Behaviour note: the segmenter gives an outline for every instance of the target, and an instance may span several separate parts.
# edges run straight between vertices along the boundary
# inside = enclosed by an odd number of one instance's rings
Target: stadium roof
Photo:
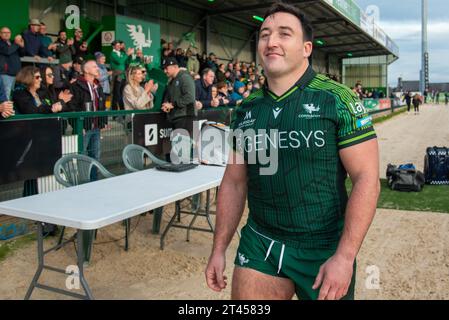
[[[315,32],[315,47],[325,52],[342,58],[384,55],[392,55],[395,61],[399,55],[398,46],[376,25],[369,21],[361,9],[351,0],[297,0],[288,2],[300,8],[312,22]],[[164,1],[174,6],[192,10],[192,9],[201,10],[205,15],[214,16],[222,16],[257,29],[261,22],[255,19],[254,16],[263,17],[264,12],[274,1],[252,0],[216,0],[212,1],[206,0],[170,0]]]

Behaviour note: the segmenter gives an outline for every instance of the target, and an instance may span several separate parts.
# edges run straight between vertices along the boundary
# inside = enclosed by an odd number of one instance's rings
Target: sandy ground
[[[186,230],[172,228],[167,237],[165,250],[159,250],[159,236],[151,234],[152,215],[133,218],[132,228],[136,227],[131,237],[131,247],[129,253],[123,250],[124,241],[107,242],[123,236],[123,226],[117,224],[100,230],[95,245],[91,264],[86,270],[86,277],[96,299],[230,299],[230,282],[227,289],[217,294],[206,287],[203,273],[212,244],[212,233],[192,232],[190,242],[185,242]],[[449,299],[449,214],[410,212],[379,209],[358,257],[356,299]],[[448,109],[441,106],[425,106],[419,116],[403,115],[376,126],[381,148],[381,170],[388,162],[401,163],[411,161],[421,167],[426,145],[444,145],[444,141],[449,141]],[[36,248],[33,243],[15,252],[0,264],[0,299],[23,299],[37,265]],[[74,263],[74,245],[68,245],[59,251],[48,256],[45,261],[50,265],[64,268]],[[66,276],[45,270],[40,282],[65,288]],[[238,243],[236,234],[228,251],[226,276],[231,280],[233,262]],[[65,297],[37,289],[33,295],[33,299],[60,299]],[[166,224],[173,206],[165,208],[163,228]],[[54,243],[55,239],[46,239],[46,247]],[[379,281],[371,281],[377,273]],[[368,283],[380,284],[377,289]],[[186,216],[181,220],[189,221],[190,217]],[[206,225],[201,219],[198,225]]]

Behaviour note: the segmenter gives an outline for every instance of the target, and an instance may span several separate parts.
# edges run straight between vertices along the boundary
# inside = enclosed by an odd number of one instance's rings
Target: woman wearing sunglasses
[[[54,74],[53,70],[50,66],[46,66],[40,69],[40,74],[42,79],[40,88],[38,89],[37,93],[42,101],[48,105],[52,105],[58,102],[60,102],[62,106],[62,112],[67,112],[71,110],[67,107],[67,103],[71,100],[73,96],[68,89],[61,91],[58,95],[54,86]]]
[[[53,103],[52,102],[48,103],[39,96],[38,91],[41,87],[42,77],[39,69],[33,66],[27,66],[20,70],[16,77],[16,87],[12,96],[15,107],[19,114],[42,113],[56,113],[62,111],[63,106],[60,101]]]

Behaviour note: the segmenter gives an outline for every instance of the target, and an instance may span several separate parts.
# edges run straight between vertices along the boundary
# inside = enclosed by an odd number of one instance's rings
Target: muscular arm
[[[220,191],[218,195],[216,218],[216,230],[214,235],[213,252],[224,253],[232,239],[240,221],[245,205],[247,190],[246,165],[243,160],[241,155],[233,152],[229,155],[231,160],[227,167],[220,187]]]
[[[352,181],[353,187],[347,206],[344,230],[336,253],[349,260],[354,261],[374,217],[380,190],[379,175],[378,146],[377,139],[373,139],[366,142],[340,151],[340,155],[342,162],[348,173]]]
[[[224,274],[226,263],[225,252],[236,230],[241,218],[245,204],[247,189],[246,166],[241,156],[233,152],[230,155],[230,160],[226,170],[220,188],[218,198],[216,218],[216,227],[214,237],[213,249],[205,273],[207,284],[212,290],[219,292],[227,286],[226,277]]]
[[[340,150],[340,157],[353,183],[353,188],[346,209],[346,214],[344,228],[336,253],[322,265],[320,269],[313,287],[314,291],[320,288],[318,299],[325,299],[329,300],[340,299],[346,295],[348,291],[353,273],[353,267],[355,259],[369,228],[375,214],[377,202],[380,190],[379,177],[378,146],[377,139],[372,139],[354,146]]]

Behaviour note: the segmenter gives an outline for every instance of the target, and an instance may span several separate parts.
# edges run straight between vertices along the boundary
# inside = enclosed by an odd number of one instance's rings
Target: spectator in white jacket
[[[148,81],[143,87],[141,84],[145,79],[145,75],[141,66],[134,66],[129,68],[127,75],[127,83],[124,89],[123,98],[125,110],[142,110],[149,109],[153,108],[154,104],[154,97],[153,95],[157,90],[158,85],[152,80]]]

